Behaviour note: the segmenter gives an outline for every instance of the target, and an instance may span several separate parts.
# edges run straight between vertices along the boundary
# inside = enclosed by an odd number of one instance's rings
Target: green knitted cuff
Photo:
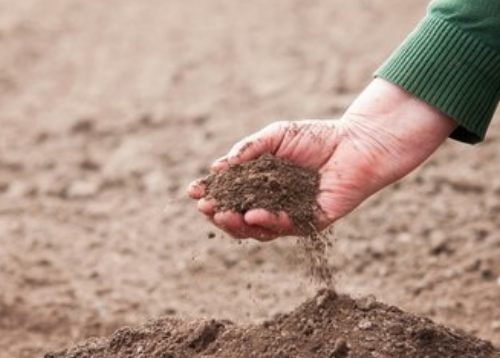
[[[376,71],[375,76],[383,78],[400,86],[417,97],[437,108],[455,120],[460,125],[450,136],[455,139],[470,143],[482,142],[500,97],[500,55],[474,37],[458,28],[438,18],[428,16],[385,63]]]

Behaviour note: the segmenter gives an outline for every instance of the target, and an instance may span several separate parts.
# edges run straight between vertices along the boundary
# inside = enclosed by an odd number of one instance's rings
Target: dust
[[[335,274],[334,267],[330,264],[329,260],[332,243],[330,240],[330,232],[320,232],[316,231],[311,234],[306,236],[302,236],[298,238],[298,243],[304,258],[308,275],[316,284],[332,289],[334,288],[335,282]]]

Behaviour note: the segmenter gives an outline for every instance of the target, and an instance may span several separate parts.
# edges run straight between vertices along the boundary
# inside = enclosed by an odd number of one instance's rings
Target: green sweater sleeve
[[[429,6],[427,15],[418,26],[382,66],[376,71],[375,76],[383,78],[400,86],[417,97],[437,108],[455,120],[460,125],[450,136],[455,139],[470,143],[482,141],[500,98],[500,0],[434,0]]]

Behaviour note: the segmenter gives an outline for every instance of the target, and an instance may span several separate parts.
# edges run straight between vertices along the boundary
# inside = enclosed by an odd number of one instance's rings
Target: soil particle
[[[202,324],[198,327],[189,341],[188,346],[193,349],[197,352],[201,352],[205,350],[211,343],[215,341],[217,337],[220,332],[224,327],[224,325],[214,320],[212,320]]]
[[[345,339],[340,338],[335,341],[335,343],[334,348],[330,356],[330,358],[347,358],[350,350],[348,345]]]
[[[79,346],[54,353],[47,354],[44,358],[128,358],[141,356],[155,358],[173,357],[178,358],[188,357],[192,358],[211,357],[223,358],[254,357],[334,358],[379,357],[500,358],[500,351],[490,343],[470,336],[463,332],[438,325],[429,320],[415,316],[382,304],[374,305],[369,311],[360,309],[357,301],[345,295],[337,295],[334,291],[322,290],[317,296],[304,303],[291,313],[278,315],[273,319],[261,325],[239,326],[222,321],[210,320],[185,321],[172,318],[164,318],[137,329],[123,328],[107,339],[89,341]],[[359,326],[368,321],[377,323],[378,329],[361,330]],[[305,335],[303,331],[304,324],[309,327],[309,334]],[[391,329],[394,327],[405,327],[401,329]]]

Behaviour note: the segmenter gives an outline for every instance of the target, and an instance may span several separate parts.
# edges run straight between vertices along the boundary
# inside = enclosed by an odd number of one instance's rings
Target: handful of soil
[[[289,161],[278,158],[270,154],[265,154],[257,159],[241,164],[232,165],[226,170],[209,175],[204,181],[207,198],[214,198],[217,202],[216,210],[220,212],[229,210],[243,214],[250,210],[261,208],[273,213],[283,212],[287,213],[295,226],[301,233],[308,235],[314,232],[314,212],[320,209],[316,201],[319,190],[319,183],[320,177],[317,171],[301,167]]]
[[[205,187],[205,197],[216,199],[216,211],[220,212],[229,210],[243,214],[250,210],[261,208],[273,213],[283,212],[287,213],[299,233],[308,270],[312,278],[328,287],[333,287],[333,272],[328,262],[327,249],[331,246],[326,235],[319,234],[314,225],[314,215],[320,208],[316,199],[319,192],[320,175],[317,171],[299,166],[289,161],[278,158],[270,154],[265,154],[258,158],[245,163],[232,165],[226,170],[211,174],[203,180]]]

